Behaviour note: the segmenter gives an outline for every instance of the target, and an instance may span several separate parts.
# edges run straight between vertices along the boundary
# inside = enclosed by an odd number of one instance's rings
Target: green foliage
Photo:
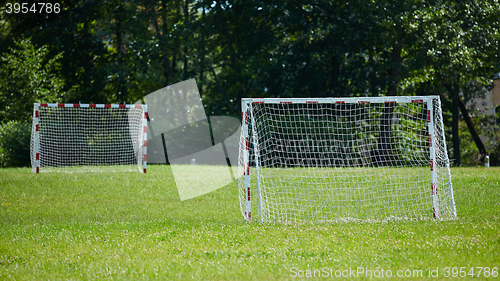
[[[48,44],[55,53],[65,52],[60,64],[69,87],[78,87],[76,91],[64,100],[92,102],[134,102],[161,87],[191,78],[196,78],[209,115],[238,115],[240,97],[365,96],[444,93],[442,83],[454,83],[457,75],[462,77],[464,87],[469,80],[491,75],[498,66],[499,17],[500,5],[497,1],[431,1],[417,0],[393,2],[385,0],[373,2],[360,0],[345,2],[305,0],[300,3],[281,0],[263,1],[143,1],[92,1],[67,2],[63,13],[42,18],[32,14],[10,14],[5,17],[10,35],[29,34],[38,45]]]
[[[18,121],[10,121],[0,125],[0,167],[21,167],[30,165],[30,151],[31,129],[31,124]]]
[[[4,121],[17,120],[24,122],[30,121],[33,113],[33,103],[38,102],[57,102],[61,100],[64,83],[62,78],[53,72],[58,70],[59,66],[58,60],[62,57],[62,54],[58,54],[49,59],[49,51],[46,46],[36,49],[29,39],[22,39],[15,42],[16,48],[10,48],[10,52],[2,55],[0,74],[0,122]]]
[[[441,95],[445,114],[456,110],[450,100],[461,92],[465,102],[475,97],[484,96],[482,88],[490,82],[491,75],[499,72],[500,50],[500,2],[496,0],[440,0],[372,1],[356,0],[347,2],[324,0],[289,1],[285,0],[211,1],[180,0],[172,1],[115,0],[107,1],[68,1],[60,14],[48,14],[42,17],[36,14],[2,14],[1,23],[5,22],[0,47],[8,45],[11,39],[29,35],[37,46],[47,46],[52,55],[64,53],[64,57],[59,60],[66,89],[76,89],[63,97],[62,101],[94,103],[134,102],[162,87],[196,77],[208,115],[239,115],[241,97],[296,97],[414,95]],[[29,103],[18,102],[1,108],[10,113]],[[446,118],[445,127],[459,123],[456,118]],[[10,95],[11,91],[6,94],[0,86],[0,96]],[[452,134],[459,135],[455,126]]]

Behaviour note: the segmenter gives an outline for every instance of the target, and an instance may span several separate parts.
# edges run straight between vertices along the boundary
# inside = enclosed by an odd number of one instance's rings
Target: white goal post
[[[242,125],[239,154],[239,181],[238,186],[241,211],[247,221],[255,220],[263,222],[325,222],[348,221],[380,221],[404,219],[457,219],[440,102],[439,96],[393,97],[328,98],[242,98]]]
[[[81,172],[117,172],[138,171],[146,174],[147,168],[147,105],[103,104],[75,104],[35,103],[34,106],[30,153],[32,170],[35,173],[50,171]]]

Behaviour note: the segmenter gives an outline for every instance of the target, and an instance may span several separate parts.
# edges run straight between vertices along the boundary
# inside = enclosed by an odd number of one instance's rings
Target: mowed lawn
[[[455,198],[459,219],[454,221],[400,221],[384,223],[290,224],[245,223],[240,211],[236,183],[200,197],[181,202],[169,167],[150,165],[147,174],[133,173],[50,173],[32,174],[30,169],[0,169],[0,279],[38,279],[45,280],[68,279],[154,279],[239,280],[243,279],[284,280],[309,274],[350,274],[346,279],[356,279],[347,270],[362,268],[369,270],[390,270],[395,280],[397,272],[422,272],[422,278],[428,278],[429,270],[438,270],[435,280],[446,279],[445,267],[465,268],[470,275],[472,266],[477,277],[479,267],[488,267],[490,272],[500,269],[500,168],[453,168],[452,173]],[[484,269],[476,280],[485,279]],[[366,275],[360,274],[358,279],[366,279]],[[399,279],[418,279],[403,277]]]

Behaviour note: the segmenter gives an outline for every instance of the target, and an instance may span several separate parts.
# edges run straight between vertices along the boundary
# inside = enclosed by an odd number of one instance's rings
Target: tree
[[[436,4],[419,11],[419,15],[422,19],[422,32],[420,36],[423,40],[412,63],[412,75],[406,78],[406,90],[414,90],[420,93],[442,95],[444,99],[445,111],[451,111],[452,119],[451,125],[452,129],[453,157],[456,165],[460,165],[459,114],[461,110],[466,122],[469,116],[465,107],[460,105],[475,96],[484,96],[484,90],[491,82],[491,74],[498,72],[500,65],[498,64],[500,53],[499,45],[500,37],[499,29],[500,5],[499,1],[490,1],[486,0],[472,1],[437,1]],[[466,123],[476,142],[479,150],[485,153],[484,148],[477,135],[471,122]]]
[[[63,95],[64,80],[58,72],[60,69],[60,64],[59,60],[63,57],[61,53],[49,58],[49,51],[46,46],[35,48],[29,39],[22,39],[15,42],[16,47],[10,48],[10,52],[2,55],[0,71],[0,122],[4,122],[14,120],[26,122],[31,120],[33,112],[33,103],[38,102],[56,102],[60,101]]]

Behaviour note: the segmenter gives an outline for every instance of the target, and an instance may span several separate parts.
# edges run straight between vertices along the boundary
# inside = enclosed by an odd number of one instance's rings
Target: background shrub
[[[15,167],[30,166],[30,148],[31,128],[31,124],[25,122],[15,121],[10,121],[1,125],[0,126],[0,167]]]

